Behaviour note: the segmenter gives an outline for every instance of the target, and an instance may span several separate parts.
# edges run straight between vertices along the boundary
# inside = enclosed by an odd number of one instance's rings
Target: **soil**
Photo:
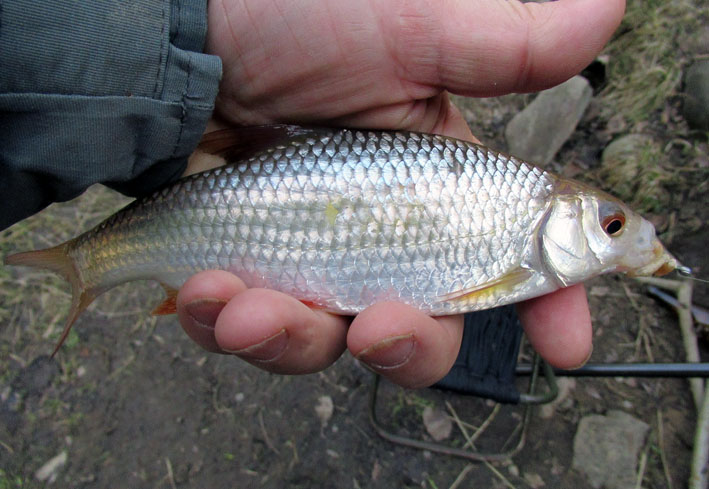
[[[279,488],[353,487],[392,488],[504,487],[591,488],[584,476],[572,469],[573,441],[579,419],[588,414],[620,409],[649,424],[650,431],[640,457],[639,472],[643,488],[684,487],[688,478],[696,415],[686,379],[602,378],[561,379],[567,393],[550,408],[533,409],[523,449],[504,462],[485,464],[396,445],[379,437],[369,422],[369,393],[374,376],[347,354],[323,373],[291,377],[267,374],[232,357],[205,353],[185,336],[174,317],[147,317],[152,304],[158,303],[162,292],[153,284],[130,284],[102,296],[79,320],[67,345],[53,359],[48,356],[58,331],[47,329],[47,317],[60,323],[70,302],[64,285],[45,274],[28,278],[24,270],[3,271],[10,276],[0,292],[0,309],[6,311],[0,331],[3,369],[0,382],[0,488],[31,487],[113,488],[250,487]],[[684,353],[675,313],[646,294],[641,284],[622,276],[595,278],[587,287],[595,328],[593,362],[683,361]],[[679,101],[669,99],[665,108],[646,124],[645,132],[668,144],[663,135],[671,123],[699,153],[677,152],[676,167],[699,167],[672,190],[671,206],[650,218],[660,223],[663,239],[678,257],[706,279],[709,273],[706,245],[709,241],[706,164],[694,160],[706,157],[706,141],[684,130],[677,114]],[[424,407],[433,406],[461,417],[473,433],[496,408],[491,401],[430,389],[408,391],[383,382],[378,413],[384,423],[398,433],[430,440],[421,420]],[[562,173],[594,172],[604,145],[618,134],[593,106],[551,166]],[[488,145],[504,150],[503,126],[532,95],[461,103],[475,133]],[[30,224],[35,247],[63,240],[77,233],[65,226],[46,235],[47,224],[87,210],[98,198],[116,201],[105,189],[94,189],[76,202],[52,207],[37,225]],[[501,449],[525,414],[523,406],[503,405],[475,446],[482,451]],[[63,451],[68,461],[56,471],[54,482],[40,482],[34,477],[38,468]],[[334,409],[331,418],[315,411],[323,396],[331,398]],[[709,307],[707,286],[696,284],[695,303]],[[456,428],[447,443],[461,447],[464,440]],[[6,233],[2,253],[18,247]],[[44,304],[46,288],[58,300]],[[519,378],[519,389],[526,389],[526,378]]]

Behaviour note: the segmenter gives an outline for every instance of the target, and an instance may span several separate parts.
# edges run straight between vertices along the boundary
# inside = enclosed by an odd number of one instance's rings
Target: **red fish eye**
[[[619,235],[622,231],[625,223],[625,216],[621,213],[617,213],[611,215],[604,218],[601,225],[605,232],[610,236],[615,236]]]

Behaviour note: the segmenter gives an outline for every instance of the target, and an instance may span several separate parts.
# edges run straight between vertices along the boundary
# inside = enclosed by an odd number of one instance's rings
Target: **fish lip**
[[[655,276],[657,277],[666,275],[681,266],[677,260],[667,251],[661,243],[657,242],[656,243],[653,248],[654,259],[649,263],[639,269],[628,271],[628,276],[634,277],[639,276]]]
[[[661,266],[652,273],[652,276],[658,277],[666,275],[678,268],[678,262],[673,258],[661,264]]]

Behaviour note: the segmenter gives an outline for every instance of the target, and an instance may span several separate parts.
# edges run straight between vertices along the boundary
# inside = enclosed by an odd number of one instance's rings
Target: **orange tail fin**
[[[87,290],[79,277],[75,264],[67,252],[67,243],[55,247],[42,250],[29,251],[15,254],[5,257],[4,262],[7,265],[25,266],[50,270],[65,278],[71,284],[72,292],[72,305],[62,334],[51,355],[54,356],[66,339],[74,323],[79,316],[95,298],[98,294],[91,290]]]

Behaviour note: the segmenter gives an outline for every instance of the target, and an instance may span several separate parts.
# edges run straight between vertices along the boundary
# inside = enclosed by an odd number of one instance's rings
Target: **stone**
[[[54,482],[60,469],[67,463],[67,452],[62,450],[59,454],[49,460],[35,472],[35,478],[43,482]]]
[[[695,62],[686,69],[684,80],[684,93],[683,114],[688,123],[691,128],[702,131],[709,131],[709,59],[703,59]]]
[[[604,149],[601,159],[601,166],[599,175],[614,195],[639,212],[656,212],[665,208],[669,204],[670,194],[662,183],[667,178],[668,172],[662,167],[663,153],[662,146],[650,136],[642,134],[628,134],[620,137],[613,141]]]
[[[439,442],[449,437],[452,431],[453,425],[449,416],[443,410],[429,406],[425,406],[423,413],[423,421],[427,432],[435,441]]]
[[[332,398],[329,396],[325,395],[318,398],[318,403],[314,408],[323,428],[327,426],[328,423],[332,417],[334,410],[334,404]]]
[[[642,134],[628,134],[620,137],[611,142],[603,151],[601,159],[603,167],[620,164],[631,158],[637,159],[637,155],[652,145],[654,141],[652,137]]]
[[[649,428],[647,424],[625,412],[617,410],[611,410],[605,415],[590,415],[581,419],[574,439],[572,467],[586,476],[591,486],[597,489],[603,487],[607,489],[626,489],[634,486],[639,453],[642,447]]]
[[[542,92],[524,109],[512,118],[505,130],[505,136],[508,146],[509,153],[519,158],[541,165],[549,163],[574,131],[590,102],[592,95],[592,89],[588,81],[579,75],[564,83],[548,90]]]

